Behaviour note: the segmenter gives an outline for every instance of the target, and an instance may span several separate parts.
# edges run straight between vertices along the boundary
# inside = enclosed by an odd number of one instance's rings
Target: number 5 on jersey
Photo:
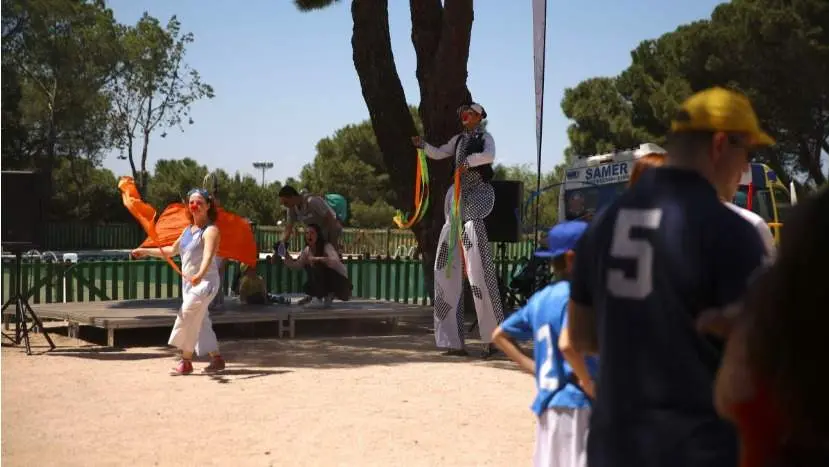
[[[659,227],[662,215],[662,209],[620,209],[615,223],[610,252],[611,257],[619,259],[632,260],[636,262],[636,269],[632,277],[626,276],[623,270],[616,268],[608,268],[607,286],[610,293],[618,298],[639,299],[645,299],[653,290],[653,270],[654,252],[652,244],[647,239],[631,237],[634,229],[641,229],[654,230]]]

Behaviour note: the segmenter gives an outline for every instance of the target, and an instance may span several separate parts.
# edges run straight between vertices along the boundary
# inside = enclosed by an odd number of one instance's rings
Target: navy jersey
[[[673,168],[659,168],[646,171],[637,183],[594,219],[578,246],[571,287],[571,300],[595,310],[600,354],[599,375],[588,449],[590,466],[736,466],[738,445],[734,428],[717,416],[713,404],[713,385],[723,350],[722,343],[698,333],[694,322],[701,312],[735,303],[743,296],[750,276],[762,263],[765,250],[755,229],[721,202],[711,184],[695,172]]]

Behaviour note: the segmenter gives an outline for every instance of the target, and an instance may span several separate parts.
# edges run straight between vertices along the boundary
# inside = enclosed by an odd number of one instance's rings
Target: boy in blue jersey
[[[732,467],[738,464],[738,441],[733,427],[716,415],[712,396],[713,384],[722,356],[723,341],[729,333],[730,311],[740,302],[751,276],[762,263],[766,252],[756,229],[719,200],[731,196],[735,177],[747,168],[751,150],[774,142],[762,129],[747,97],[719,87],[697,93],[684,102],[672,123],[665,166],[646,171],[638,182],[595,218],[579,243],[573,271],[567,330],[577,351],[600,354],[600,383],[594,400],[587,459],[591,467],[625,466],[638,467]],[[720,325],[698,330],[695,321],[710,310],[717,310]]]
[[[569,273],[574,257],[573,249],[588,225],[582,221],[573,221],[559,224],[550,229],[547,239],[548,249],[536,252],[536,256],[552,258],[554,270],[561,280],[537,292],[524,307],[505,320],[493,333],[492,342],[529,374],[535,374],[538,393],[531,408],[538,418],[534,466],[539,467],[584,467],[586,463],[586,446],[590,413],[589,397],[594,397],[593,380],[598,364],[593,358],[585,359],[570,348],[566,334],[567,313],[566,309],[570,294]],[[512,340],[534,340],[534,361],[526,356]],[[560,348],[562,342],[566,348]]]

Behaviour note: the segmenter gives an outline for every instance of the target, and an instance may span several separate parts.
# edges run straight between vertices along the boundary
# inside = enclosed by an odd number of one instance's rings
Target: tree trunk
[[[146,169],[146,163],[148,155],[148,148],[150,133],[148,130],[145,130],[143,136],[143,144],[141,158],[141,174],[140,179],[138,182],[138,189],[142,196],[147,195],[145,190],[148,182],[148,172]]]
[[[41,198],[46,206],[48,206],[46,217],[49,219],[53,219],[59,216],[59,213],[55,212],[53,204],[51,202],[54,193],[54,182],[53,178],[57,159],[57,126],[55,122],[54,107],[54,102],[52,100],[48,125],[47,142],[45,157],[41,158],[39,166],[37,168],[42,174],[41,179],[43,186],[35,188],[40,190]]]
[[[411,210],[413,191],[413,177],[416,167],[416,151],[411,142],[411,137],[416,134],[415,124],[411,116],[400,79],[397,72],[390,41],[387,0],[352,0],[353,32],[352,39],[353,59],[378,145],[381,151],[397,196],[396,207],[405,211]],[[434,262],[434,250],[418,236],[418,244],[424,257],[424,266],[429,272]],[[438,206],[432,201],[430,206]]]
[[[827,181],[821,169],[821,155],[822,145],[816,142],[811,145],[807,138],[802,138],[798,153],[798,161],[801,167],[805,170],[809,177],[815,182],[816,186],[821,186]]]
[[[410,0],[412,28],[412,39],[417,59],[416,73],[420,87],[421,99],[419,111],[424,127],[424,139],[434,145],[442,145],[461,129],[456,109],[462,104],[471,102],[471,95],[466,85],[468,56],[473,18],[473,0],[454,0],[442,6],[441,0]],[[434,275],[433,269],[440,231],[445,220],[443,210],[445,194],[450,185],[452,164],[450,160],[430,161],[430,202],[431,212],[415,227],[414,232],[424,253],[423,258],[426,284],[432,296]],[[471,311],[471,305],[465,308]]]
[[[152,125],[151,123],[153,114],[153,97],[151,94],[148,98],[146,114],[145,120],[142,126],[143,142],[140,167],[141,169],[141,175],[140,180],[137,181],[139,193],[145,196],[145,191],[148,181],[148,173],[146,169],[146,165],[148,154],[148,148]]]
[[[395,64],[390,39],[387,0],[352,0],[353,34],[352,39],[353,59],[374,131],[397,196],[397,208],[406,211],[411,211],[413,178],[417,154],[410,141],[416,131]],[[455,109],[471,99],[466,85],[468,53],[473,15],[472,0],[452,0],[444,10],[440,0],[411,0],[412,38],[417,55],[418,66],[417,73],[421,95],[420,113],[424,126],[426,140],[434,144],[443,144],[461,129]],[[432,296],[434,275],[433,270],[438,237],[443,223],[443,200],[450,181],[450,163],[430,161],[430,213],[413,228],[423,260],[426,291]]]

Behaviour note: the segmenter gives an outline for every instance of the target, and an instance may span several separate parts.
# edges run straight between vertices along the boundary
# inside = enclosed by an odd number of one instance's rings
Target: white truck
[[[636,148],[598,155],[578,158],[565,171],[564,178],[559,197],[559,215],[561,220],[589,219],[601,208],[609,204],[625,190],[633,167],[637,159],[650,154],[658,153],[665,154],[666,150],[654,143],[645,143]]]

